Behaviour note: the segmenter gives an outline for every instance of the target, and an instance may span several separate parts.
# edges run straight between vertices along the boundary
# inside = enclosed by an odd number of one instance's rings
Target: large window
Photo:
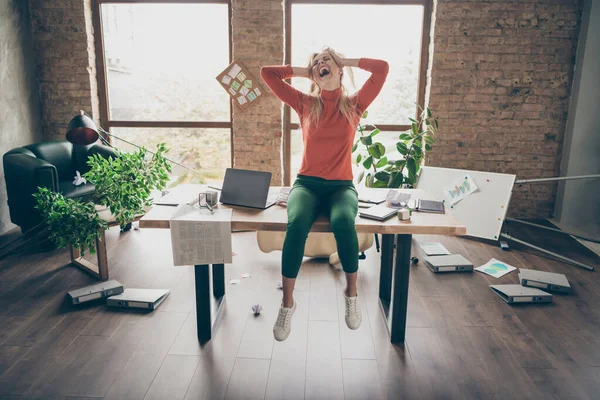
[[[228,1],[169,2],[161,3],[138,1],[134,4],[121,0],[98,0],[96,26],[101,28],[96,41],[100,63],[98,72],[102,122],[111,133],[153,151],[157,143],[165,142],[170,149],[168,157],[198,171],[201,175],[189,173],[184,169],[174,166],[172,184],[180,182],[209,182],[221,179],[226,168],[231,166],[232,159],[230,98],[214,78],[230,63],[230,13]],[[112,144],[128,151],[135,148],[113,138]]]
[[[429,1],[386,0],[377,3],[351,0],[345,3],[341,1],[289,0],[286,6],[286,62],[296,66],[306,66],[311,54],[322,50],[325,45],[350,58],[368,57],[386,60],[390,66],[390,71],[384,87],[376,100],[370,105],[368,122],[377,125],[383,132],[376,138],[391,150],[395,149],[398,133],[409,128],[409,117],[417,118],[417,108],[415,103],[423,104],[425,87],[424,82],[428,39],[429,17]],[[297,114],[286,106],[284,118],[285,181],[288,185],[296,176],[302,159],[303,145]],[[350,94],[359,89],[371,73],[353,67],[354,86],[348,73],[344,77],[344,83]],[[308,92],[310,83],[308,79],[294,78],[291,83],[300,90]]]

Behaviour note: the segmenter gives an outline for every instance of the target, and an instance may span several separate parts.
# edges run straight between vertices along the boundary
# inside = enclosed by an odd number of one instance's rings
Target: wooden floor
[[[359,267],[359,297],[364,319],[359,330],[349,331],[344,322],[343,273],[320,261],[306,261],[299,275],[295,297],[298,304],[290,337],[284,343],[274,342],[272,331],[282,293],[276,288],[280,277],[280,253],[263,254],[257,249],[253,232],[234,234],[234,263],[226,266],[226,282],[247,272],[252,275],[237,285],[227,285],[226,309],[214,339],[202,348],[195,339],[194,284],[192,268],[172,266],[169,231],[136,229],[121,235],[116,228],[108,232],[110,275],[128,287],[171,288],[171,296],[152,314],[108,309],[100,303],[82,307],[71,307],[65,300],[65,292],[95,281],[67,263],[68,251],[9,256],[0,262],[0,399],[9,399],[285,399],[587,399],[600,398],[600,273],[588,272],[538,256],[523,247],[507,252],[478,240],[437,236],[413,235],[413,253],[421,257],[417,241],[439,241],[479,266],[493,257],[515,266],[565,273],[575,290],[574,296],[555,295],[553,304],[508,306],[487,287],[494,283],[517,283],[516,271],[498,280],[480,273],[434,275],[421,263],[411,267],[407,336],[405,346],[391,346],[377,302],[379,256],[373,247]],[[568,238],[513,230],[513,236],[534,239],[552,249],[599,267],[598,259],[586,253],[582,246]],[[255,302],[263,305],[262,315],[255,317],[250,309]]]

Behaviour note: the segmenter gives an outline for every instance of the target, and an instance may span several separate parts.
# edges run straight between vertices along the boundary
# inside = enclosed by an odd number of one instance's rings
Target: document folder
[[[565,275],[556,273],[526,269],[520,269],[519,278],[521,285],[531,287],[563,293],[570,293],[572,289]]]
[[[110,297],[107,300],[107,305],[115,307],[148,309],[153,310],[157,308],[164,300],[168,296],[170,292],[168,289],[126,289],[122,294]]]
[[[424,258],[425,265],[432,271],[435,273],[444,272],[473,272],[473,264],[463,256],[459,254],[451,254],[449,255],[444,255],[425,257]]]
[[[490,285],[490,288],[508,304],[521,303],[548,303],[552,302],[552,295],[541,290],[534,288],[525,287],[517,284],[507,284],[503,285]]]
[[[122,284],[115,280],[108,280],[108,281],[99,283],[78,289],[68,292],[67,294],[70,298],[73,304],[78,304],[82,303],[123,293],[124,289]]]

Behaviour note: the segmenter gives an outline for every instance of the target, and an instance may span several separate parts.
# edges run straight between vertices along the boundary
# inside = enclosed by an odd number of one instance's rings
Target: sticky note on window
[[[232,88],[237,91],[240,88],[241,84],[239,82],[235,81],[233,81],[231,85]]]
[[[246,79],[246,75],[242,72],[241,72],[237,75],[237,79],[240,81],[244,81]]]
[[[247,96],[248,98],[251,102],[255,100],[256,98],[256,94],[255,96],[254,92],[249,92]]]
[[[244,104],[248,102],[247,101],[245,97],[246,96],[239,96],[237,99],[240,104]]]
[[[244,86],[249,89],[253,88],[252,87],[252,80],[245,80],[244,82]]]

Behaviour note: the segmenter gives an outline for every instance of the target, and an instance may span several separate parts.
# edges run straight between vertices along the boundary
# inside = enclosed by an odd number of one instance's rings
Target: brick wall
[[[249,71],[264,87],[266,96],[244,112],[234,106],[233,111],[233,131],[234,167],[247,168],[273,172],[272,183],[280,186],[283,182],[282,163],[282,104],[267,88],[260,77],[260,66],[283,63],[284,36],[283,5],[282,0],[232,0],[232,20],[233,58],[242,61]]]
[[[472,169],[516,174],[519,179],[558,176],[561,150],[566,123],[573,65],[577,44],[580,14],[580,1],[566,0],[509,1],[505,0],[476,1],[460,0],[436,0],[433,27],[433,45],[430,49],[429,84],[428,89],[429,105],[439,118],[440,132],[430,156],[429,165]],[[514,188],[509,215],[525,217],[552,217],[556,193],[556,184],[534,184]]]
[[[65,138],[67,123],[82,108],[95,119],[99,119],[99,108],[92,23],[91,0],[30,0],[33,42],[37,57],[37,64],[43,120],[44,140],[61,140]]]

